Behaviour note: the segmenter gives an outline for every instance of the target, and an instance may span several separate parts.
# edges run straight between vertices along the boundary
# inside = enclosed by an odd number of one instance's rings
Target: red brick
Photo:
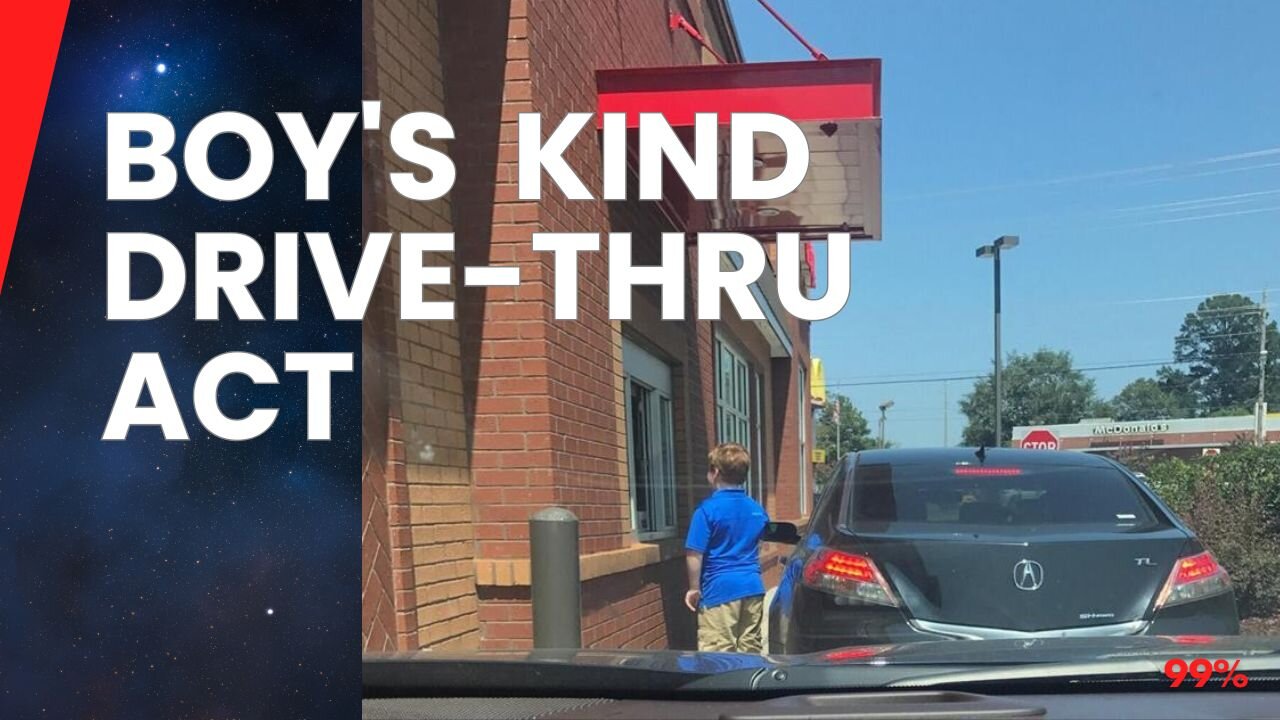
[[[523,434],[511,433],[488,433],[474,439],[474,449],[479,450],[511,450],[536,449],[526,445],[526,438]]]
[[[493,377],[510,376],[520,374],[521,370],[521,361],[517,359],[482,359],[480,362],[480,372],[485,375]]]
[[[518,186],[515,184],[500,184],[495,186],[494,202],[498,203],[511,203],[518,200]],[[503,124],[500,139],[509,142],[515,142],[516,126],[511,124]]]
[[[494,469],[474,469],[473,474],[474,481],[477,486],[502,486],[525,485],[529,476],[526,470]]]
[[[506,525],[499,523],[480,523],[475,526],[475,536],[477,540],[502,540],[506,538]]]
[[[502,489],[502,502],[510,504],[552,503],[556,500],[554,488],[539,487],[537,488],[511,489]]]
[[[477,487],[471,491],[471,502],[477,506],[482,508],[489,505],[503,501],[503,489],[494,487]]]
[[[546,390],[546,381],[536,378],[517,378],[497,379],[493,381],[494,394],[507,396],[518,395],[542,395]],[[500,344],[508,346],[533,346],[537,343],[513,342]]]
[[[533,431],[550,432],[551,418],[544,415],[515,415],[498,417],[499,432],[529,432]]]
[[[504,102],[501,112],[501,120],[504,122],[517,122],[519,114],[533,112],[534,110],[532,103],[526,102]],[[499,180],[503,182],[512,182],[516,179],[509,173],[510,167],[503,166],[500,170],[507,170],[508,172],[499,174]]]
[[[527,522],[531,514],[540,508],[535,506],[523,505],[508,505],[504,505],[489,507],[484,510],[484,519],[493,522]]]
[[[527,542],[521,541],[495,541],[485,541],[481,547],[481,552],[484,557],[493,558],[527,558],[529,554],[529,547]],[[529,514],[533,511],[527,510],[523,512],[526,523]]]
[[[511,614],[511,606],[502,604],[486,603],[481,603],[478,610],[479,620],[486,623],[493,623],[506,622],[512,619]]]
[[[491,240],[495,243],[513,242],[524,243],[530,243],[534,229],[531,225],[498,225],[494,226],[491,232]]]
[[[533,222],[537,220],[539,216],[539,209],[537,205],[533,203],[521,203],[508,206],[511,214],[510,217],[511,222]]]
[[[526,405],[527,399],[514,396],[496,396],[492,397],[476,398],[476,413],[497,415],[522,413],[526,411]]]
[[[542,320],[547,318],[544,308],[536,304],[514,302],[516,303],[489,304],[486,308],[486,320],[491,321],[519,321]],[[541,349],[541,346],[535,348],[531,345],[530,349]]]
[[[514,60],[525,59],[529,59],[529,42],[522,39],[520,40],[509,40],[507,44],[507,57]]]

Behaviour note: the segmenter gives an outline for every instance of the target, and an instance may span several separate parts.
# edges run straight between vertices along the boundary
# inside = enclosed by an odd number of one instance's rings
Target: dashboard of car
[[[1164,720],[1215,718],[1276,718],[1280,692],[1170,691],[1166,689],[1158,692],[1098,692],[1080,691],[1058,694],[988,695],[951,691],[903,691],[794,695],[762,699],[645,700],[641,699],[518,697],[501,698],[376,698],[363,701],[363,720],[654,720],[852,720],[883,720],[943,718],[1003,719],[1010,718]]]

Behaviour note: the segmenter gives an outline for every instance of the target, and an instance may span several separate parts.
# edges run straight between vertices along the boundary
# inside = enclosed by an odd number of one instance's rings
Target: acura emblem
[[[1014,565],[1013,577],[1014,583],[1018,589],[1026,591],[1036,591],[1043,585],[1044,573],[1042,565],[1034,560],[1023,559]]]

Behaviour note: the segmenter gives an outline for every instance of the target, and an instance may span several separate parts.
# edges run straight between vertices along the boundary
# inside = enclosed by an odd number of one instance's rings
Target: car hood
[[[1212,636],[1127,636],[1121,637],[1008,639],[992,640],[947,640],[875,646],[860,646],[778,659],[786,665],[909,664],[1021,664],[1101,662],[1128,659],[1198,656],[1280,656],[1280,637]]]
[[[587,649],[566,650],[444,652],[424,651],[367,656],[368,660],[473,661],[504,661],[540,664],[626,667],[702,673],[749,668],[856,663],[972,663],[1081,662],[1143,656],[1230,655],[1280,655],[1280,636],[1205,636],[1186,635],[988,640],[945,640],[888,645],[856,646],[806,655],[779,655],[769,656],[687,651],[659,650],[648,651]]]
[[[506,651],[450,653],[425,651],[365,657],[365,668],[379,664],[426,664],[437,667],[450,664],[521,664],[530,671],[577,668],[629,670],[706,675],[730,672],[802,667],[889,666],[1001,666],[1039,664],[1081,664],[1136,660],[1161,661],[1168,658],[1197,656],[1249,658],[1272,658],[1280,664],[1280,637],[1244,636],[1222,637],[1196,636],[1136,636],[1126,637],[1017,639],[1007,640],[951,640],[870,646],[856,646],[806,655],[770,656],[683,651],[579,650]]]

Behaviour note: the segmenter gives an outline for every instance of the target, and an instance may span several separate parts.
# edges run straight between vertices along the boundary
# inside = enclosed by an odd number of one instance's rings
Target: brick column
[[[409,322],[399,321],[399,247],[394,244],[376,294],[378,299],[365,324],[366,348],[365,402],[366,454],[366,493],[373,496],[371,513],[376,516],[379,503],[386,507],[386,538],[376,517],[366,532],[365,553],[373,557],[375,570],[390,569],[396,648],[441,647],[476,647],[479,642],[478,604],[475,591],[471,485],[463,396],[463,374],[459,324],[453,321]],[[367,0],[365,5],[366,41],[366,96],[383,101],[384,121],[410,111],[430,111],[445,115],[437,4],[434,0]],[[415,169],[385,149],[381,135],[368,134],[366,191],[371,198],[365,209],[369,230],[404,232],[448,232],[453,226],[448,198],[433,202],[413,202],[388,189],[385,173]],[[425,300],[455,300],[454,287],[424,287]],[[454,265],[451,254],[426,254],[425,264]],[[379,435],[386,451],[378,454]]]

